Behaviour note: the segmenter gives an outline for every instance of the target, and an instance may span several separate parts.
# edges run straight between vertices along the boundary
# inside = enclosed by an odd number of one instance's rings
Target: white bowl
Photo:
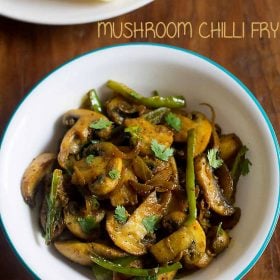
[[[154,0],[113,0],[109,2],[109,0],[41,0],[0,0],[0,14],[11,18],[33,23],[56,25],[79,24],[83,23],[94,22],[111,18],[130,12],[153,1]]]
[[[241,220],[231,232],[232,241],[228,249],[207,268],[195,273],[190,278],[194,280],[201,279],[229,280],[242,278],[261,256],[271,237],[279,216],[279,149],[277,139],[270,122],[263,109],[250,91],[236,78],[226,70],[212,61],[192,52],[169,46],[142,43],[116,46],[97,50],[81,56],[67,63],[50,74],[37,85],[20,105],[9,124],[2,141],[0,159],[0,205],[2,223],[10,242],[23,261],[35,275],[43,279],[66,279],[88,279],[90,272],[61,258],[46,246],[38,228],[38,224],[27,205],[23,201],[20,191],[20,183],[24,170],[34,157],[44,151],[56,151],[58,147],[57,140],[61,136],[56,132],[60,125],[62,114],[68,109],[78,107],[82,96],[91,88],[95,88],[104,96],[107,92],[104,85],[109,78],[124,82],[145,95],[156,89],[162,94],[184,94],[190,109],[207,110],[199,103],[204,102],[212,104],[217,112],[217,121],[226,132],[236,132],[250,149],[249,157],[253,164],[249,175],[241,179],[238,187],[236,203],[242,210]]]

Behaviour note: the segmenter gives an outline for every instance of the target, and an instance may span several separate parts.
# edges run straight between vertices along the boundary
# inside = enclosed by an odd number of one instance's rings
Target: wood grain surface
[[[99,47],[132,41],[147,41],[171,44],[193,50],[214,60],[226,68],[243,81],[256,96],[269,116],[279,139],[280,133],[280,33],[276,39],[268,38],[223,39],[219,38],[205,39],[195,34],[192,38],[183,37],[172,39],[167,38],[159,39],[150,38],[146,39],[139,38],[129,39],[113,39],[107,36],[97,37],[97,23],[72,26],[46,26],[23,23],[0,17],[0,134],[2,135],[4,128],[16,107],[36,82],[56,67],[77,55]],[[110,20],[118,25],[122,22],[145,21],[157,22],[161,21],[166,22],[191,21],[194,26],[198,26],[202,21],[211,22],[223,21],[230,24],[234,21],[238,23],[243,22],[247,23],[264,21],[273,22],[280,21],[280,0],[274,0],[156,0],[151,4],[129,14]],[[270,243],[261,258],[244,279],[265,280],[280,280],[280,226],[278,225]],[[25,269],[12,251],[2,233],[0,233],[0,279],[19,279],[23,280],[32,279],[31,274]]]

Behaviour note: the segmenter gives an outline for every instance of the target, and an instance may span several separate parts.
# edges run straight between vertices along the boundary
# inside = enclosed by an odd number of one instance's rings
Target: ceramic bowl
[[[74,59],[55,70],[34,87],[17,109],[7,128],[2,141],[0,155],[0,208],[3,227],[11,244],[23,262],[36,277],[44,279],[64,279],[89,279],[91,272],[67,261],[46,246],[39,230],[37,218],[23,201],[20,190],[20,183],[24,170],[35,156],[44,151],[57,151],[62,114],[69,109],[79,107],[82,96],[91,88],[97,89],[103,99],[109,91],[104,86],[108,78],[123,82],[145,95],[149,95],[154,90],[158,90],[161,95],[185,95],[189,109],[205,111],[209,115],[207,108],[199,105],[202,101],[211,104],[215,109],[218,122],[225,133],[235,132],[249,149],[249,157],[252,163],[250,174],[241,178],[237,189],[236,204],[242,211],[241,220],[231,232],[232,240],[228,249],[218,257],[206,268],[194,273],[191,277],[192,280],[205,279],[226,280],[241,279],[255,263],[264,251],[272,235],[279,216],[279,151],[278,142],[268,117],[254,96],[236,77],[214,62],[193,52],[169,46],[143,43],[114,46],[93,51]]]

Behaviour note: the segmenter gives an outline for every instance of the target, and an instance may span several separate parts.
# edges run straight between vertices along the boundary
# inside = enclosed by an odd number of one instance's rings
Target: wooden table
[[[188,21],[197,29],[202,22],[226,22],[229,28],[234,21],[238,27],[243,21],[246,26],[246,38],[241,39],[233,38],[203,38],[196,33],[192,38],[185,37],[156,39],[152,38],[116,39],[105,36],[97,37],[97,23],[73,26],[45,26],[23,23],[0,17],[0,133],[2,133],[8,121],[19,102],[37,81],[43,77],[54,68],[77,55],[99,47],[132,41],[147,41],[171,44],[193,50],[214,60],[225,67],[244,82],[253,92],[269,115],[279,139],[280,133],[280,30],[276,39],[270,38],[250,38],[250,22],[260,22],[264,21],[276,23],[280,20],[280,0],[210,0],[157,0],[151,4],[136,11],[112,20],[117,26],[122,22],[131,22],[150,21],[156,23],[160,21],[167,23],[171,22]],[[261,258],[244,279],[265,280],[280,280],[280,226],[278,225],[271,241]],[[25,270],[10,248],[2,233],[0,233],[0,279],[32,279],[31,275]]]

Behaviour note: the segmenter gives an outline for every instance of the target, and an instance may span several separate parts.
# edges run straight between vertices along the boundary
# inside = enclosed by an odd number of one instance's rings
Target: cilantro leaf
[[[120,177],[120,172],[118,170],[114,169],[113,169],[109,171],[109,177],[114,180],[121,178]]]
[[[115,209],[114,216],[117,221],[123,224],[127,221],[128,217],[128,215],[124,206],[117,206]]]
[[[220,167],[223,163],[223,160],[219,158],[217,152],[218,154],[218,149],[214,148],[215,149],[210,149],[207,154],[207,156],[210,166],[215,169]]]
[[[151,148],[154,153],[156,157],[164,161],[168,161],[168,158],[173,155],[174,150],[175,149],[166,147],[163,145],[158,143],[157,140],[153,139],[151,142]]]
[[[144,218],[143,217],[142,223],[147,231],[149,233],[153,233],[156,228],[159,221],[159,217],[155,215],[150,215],[152,216],[148,216]]]
[[[87,234],[91,233],[92,230],[98,228],[99,226],[99,225],[96,221],[95,217],[94,217],[90,215],[89,216],[83,217],[79,217],[77,220],[83,232]]]
[[[247,158],[245,158],[240,164],[241,173],[244,177],[245,176],[249,173],[250,169],[250,165],[251,167],[252,165],[251,161]]]
[[[181,124],[182,126],[181,122],[180,118],[179,118],[174,114],[170,112],[171,113],[169,113],[165,116],[165,120],[169,126],[173,128],[178,132],[181,130]]]
[[[107,127],[111,126],[112,122],[106,119],[102,118],[100,118],[100,119],[91,123],[89,127],[94,129],[98,129],[98,130],[107,128]]]
[[[88,165],[92,165],[94,159],[94,155],[91,154],[86,157],[86,162]]]

